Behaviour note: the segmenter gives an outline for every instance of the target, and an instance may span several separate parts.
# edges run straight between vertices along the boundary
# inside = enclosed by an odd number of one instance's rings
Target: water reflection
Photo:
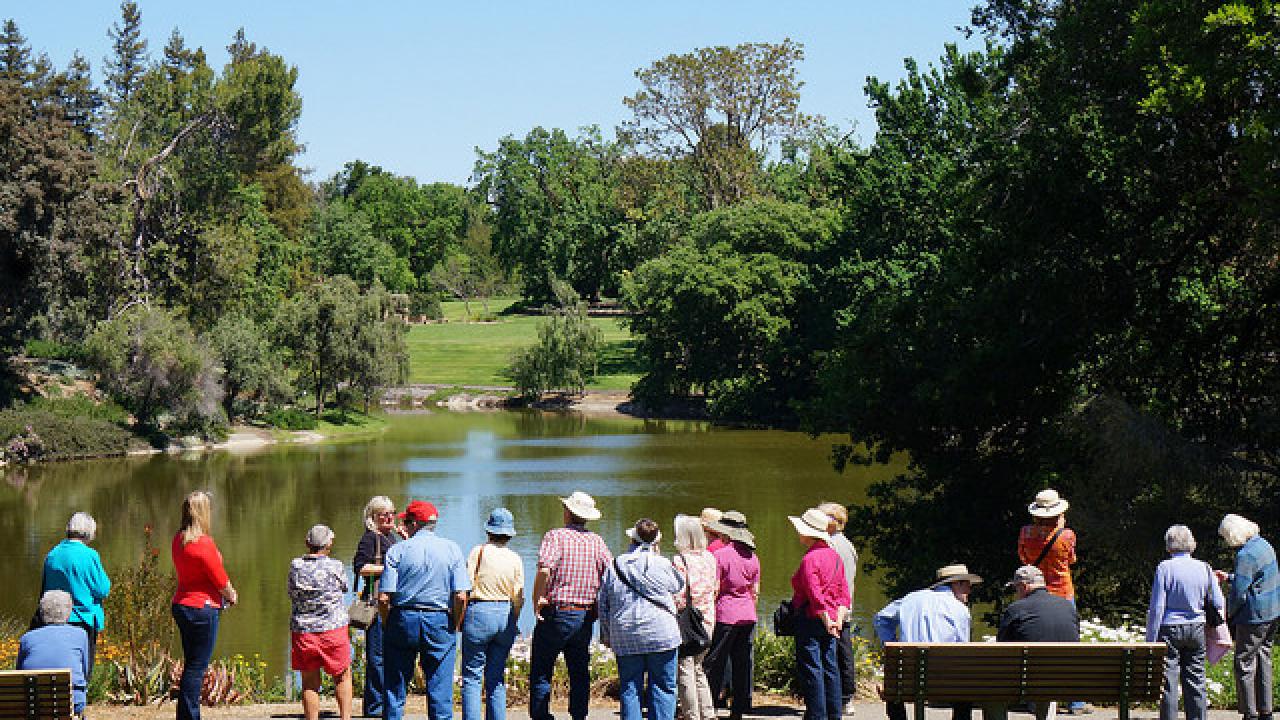
[[[626,546],[624,530],[642,516],[654,517],[668,532],[675,513],[695,513],[707,505],[746,512],[759,541],[765,613],[789,592],[789,578],[803,552],[784,516],[827,498],[845,502],[863,499],[867,483],[902,467],[856,468],[841,477],[828,464],[830,443],[793,433],[712,428],[701,423],[590,418],[529,413],[443,414],[394,416],[388,433],[370,440],[329,445],[272,447],[253,454],[222,453],[136,458],[5,469],[0,489],[0,572],[12,583],[12,591],[0,595],[0,613],[19,618],[29,616],[35,603],[43,554],[59,540],[70,513],[84,509],[99,519],[98,549],[110,574],[138,560],[145,525],[152,524],[163,555],[178,525],[181,497],[197,488],[213,494],[213,531],[243,602],[224,617],[217,654],[263,652],[278,673],[287,665],[289,603],[284,591],[288,561],[304,550],[302,538],[312,524],[323,521],[337,531],[334,556],[349,563],[362,529],[361,510],[370,495],[387,494],[402,508],[412,498],[431,500],[441,510],[440,532],[467,548],[483,539],[483,522],[490,508],[503,504],[514,512],[519,533],[509,546],[526,559],[529,579],[541,532],[561,524],[561,507],[556,498],[580,489],[594,494],[605,517],[594,525],[616,552]],[[856,594],[860,613],[881,603],[871,582],[863,582]],[[526,612],[522,629],[532,626]]]

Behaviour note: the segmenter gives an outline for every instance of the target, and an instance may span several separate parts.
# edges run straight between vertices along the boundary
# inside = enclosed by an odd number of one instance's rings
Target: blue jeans
[[[480,720],[482,716],[482,690],[487,709],[483,716],[487,720],[506,720],[506,690],[504,674],[506,662],[518,631],[517,620],[509,602],[474,601],[468,606],[462,629],[461,693],[462,701],[462,715],[464,720]]]
[[[383,643],[385,691],[383,710],[383,720],[400,720],[403,714],[408,686],[413,677],[415,663],[420,660],[426,682],[428,698],[428,717],[432,720],[452,720],[453,694],[452,682],[456,655],[456,638],[450,627],[449,615],[445,612],[392,608],[384,630]]]
[[[841,703],[842,686],[837,657],[837,638],[828,633],[822,619],[803,617],[797,625],[796,638],[796,665],[800,688],[805,702],[804,720],[840,720],[843,710]]]
[[[177,720],[199,720],[203,681],[211,658],[216,639],[221,609],[209,606],[199,608],[173,604],[171,610],[179,631],[183,652],[184,665],[179,685],[176,714]]]
[[[552,609],[537,621],[533,632],[530,667],[530,720],[549,720],[553,718],[549,708],[552,675],[557,657],[563,652],[569,677],[569,712],[572,720],[583,720],[587,717],[590,691],[590,643],[594,621],[585,610],[568,610]]]
[[[667,651],[617,656],[617,662],[620,685],[619,692],[621,720],[642,720],[641,700],[642,690],[648,711],[648,720],[674,720],[676,707],[676,679],[678,659],[678,650],[674,648]]]
[[[383,627],[380,617],[375,615],[373,622],[367,628],[365,632],[365,674],[363,692],[362,713],[366,716],[381,716],[385,698],[385,675],[383,653]]]
[[[1179,691],[1183,691],[1183,699],[1187,720],[1205,720],[1207,713],[1206,674],[1206,643],[1204,622],[1172,625],[1162,625],[1158,631],[1158,640],[1166,643],[1163,693],[1160,704],[1160,720],[1176,720],[1178,712]]]

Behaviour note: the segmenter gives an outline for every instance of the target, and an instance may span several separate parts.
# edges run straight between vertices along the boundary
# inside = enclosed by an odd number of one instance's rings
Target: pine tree
[[[0,78],[24,84],[29,80],[31,69],[31,51],[26,39],[19,30],[17,25],[13,19],[8,19],[3,23],[3,28],[0,32]]]
[[[121,21],[113,25],[108,34],[113,44],[113,55],[105,59],[107,73],[106,84],[108,94],[113,104],[120,104],[128,100],[138,87],[147,65],[147,42],[141,35],[141,15],[136,2],[132,0],[125,0],[121,4]]]

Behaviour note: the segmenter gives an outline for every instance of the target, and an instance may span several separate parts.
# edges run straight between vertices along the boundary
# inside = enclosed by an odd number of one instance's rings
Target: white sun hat
[[[1056,490],[1046,489],[1037,494],[1034,502],[1028,506],[1028,511],[1032,516],[1044,518],[1056,517],[1065,513],[1069,506],[1068,501],[1060,496]]]
[[[796,530],[801,536],[824,540],[830,540],[830,534],[826,531],[831,521],[830,517],[816,508],[809,508],[800,517],[788,516]]]
[[[566,498],[560,498],[563,505],[575,516],[583,520],[598,520],[601,516],[601,512],[597,509],[595,501],[593,497],[584,492],[576,491]]]

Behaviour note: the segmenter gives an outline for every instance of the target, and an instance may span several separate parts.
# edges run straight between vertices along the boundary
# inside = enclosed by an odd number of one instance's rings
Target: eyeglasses
[[[384,512],[379,512],[374,515],[377,517],[394,517],[395,515],[394,511],[386,511]]]

